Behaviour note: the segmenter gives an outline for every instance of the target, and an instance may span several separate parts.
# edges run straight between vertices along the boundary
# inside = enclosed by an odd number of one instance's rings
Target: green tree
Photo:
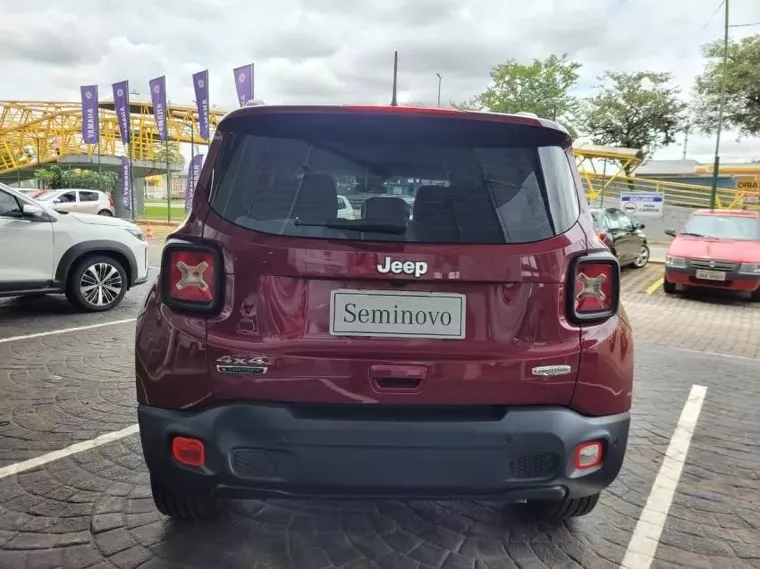
[[[730,42],[728,51],[725,96],[724,125],[749,135],[760,135],[760,34]],[[708,44],[703,47],[703,54],[708,60],[702,74],[697,77],[695,86],[697,115],[700,119],[698,125],[704,131],[709,133],[714,132],[717,125],[723,75],[723,57],[724,49],[722,40]]]
[[[492,68],[490,75],[492,83],[484,92],[467,101],[459,103],[452,103],[453,106],[462,110],[484,110],[507,113],[526,112],[534,113],[543,118],[554,118],[559,121],[572,123],[578,109],[578,101],[571,93],[579,77],[580,63],[569,60],[567,53],[560,56],[552,55],[543,60],[535,59],[531,64],[522,64],[513,58]]]
[[[42,186],[51,189],[76,188],[81,189],[93,189],[105,191],[111,191],[115,186],[118,177],[116,173],[111,171],[102,171],[99,173],[93,170],[76,168],[72,169],[66,169],[62,168],[58,165],[53,165],[49,167],[39,168],[35,171],[35,178],[39,180]]]
[[[179,164],[184,165],[184,155],[181,153],[180,144],[176,142],[158,142],[155,147],[155,162],[167,163],[167,155],[169,164]]]
[[[598,93],[584,102],[581,114],[581,126],[595,144],[640,149],[646,158],[657,149],[672,143],[684,129],[687,105],[679,97],[679,89],[671,85],[672,77],[670,73],[641,72],[627,73],[607,71],[601,78],[603,82]]]

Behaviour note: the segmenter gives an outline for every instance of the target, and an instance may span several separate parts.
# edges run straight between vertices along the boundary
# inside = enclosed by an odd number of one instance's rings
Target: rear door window
[[[578,220],[579,206],[570,160],[562,144],[564,135],[547,128],[531,127],[530,131],[507,124],[455,119],[391,116],[358,116],[304,117],[246,117],[228,122],[215,171],[210,207],[225,219],[254,231],[284,236],[360,240],[384,240],[421,243],[482,244],[525,243],[547,239],[568,230]],[[347,199],[356,215],[346,219],[341,197]]]

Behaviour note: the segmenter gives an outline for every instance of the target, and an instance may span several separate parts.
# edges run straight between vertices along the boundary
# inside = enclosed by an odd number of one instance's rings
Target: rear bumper
[[[665,273],[665,280],[670,283],[677,285],[702,288],[710,288],[742,292],[752,292],[760,288],[760,275],[747,275],[734,272],[727,272],[725,281],[713,281],[696,278],[696,269],[682,269],[666,268]]]
[[[219,498],[296,497],[427,499],[483,499],[512,501],[586,496],[599,492],[613,482],[621,468],[627,444],[630,419],[629,413],[592,419],[560,407],[508,409],[504,415],[487,420],[448,418],[420,420],[356,419],[362,408],[339,417],[323,411],[305,411],[285,405],[239,403],[222,405],[195,412],[166,410],[142,405],[137,408],[143,451],[152,478],[174,489],[211,494]],[[180,465],[171,456],[172,437],[177,435],[199,438],[205,442],[205,467],[197,468]],[[573,449],[581,442],[602,440],[605,455],[602,464],[586,473],[575,470]]]

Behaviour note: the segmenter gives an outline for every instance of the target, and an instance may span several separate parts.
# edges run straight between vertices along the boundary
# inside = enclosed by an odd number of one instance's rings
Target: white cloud
[[[110,83],[124,79],[146,97],[149,78],[166,73],[170,100],[189,104],[193,97],[191,73],[209,67],[212,104],[229,109],[236,105],[232,68],[252,61],[256,62],[256,96],[270,103],[384,103],[389,102],[393,51],[400,51],[400,100],[436,102],[438,83],[436,73],[443,74],[443,101],[467,99],[486,88],[490,68],[510,57],[525,61],[565,51],[583,64],[580,90],[586,93],[605,69],[671,71],[686,94],[702,66],[700,46],[722,34],[722,12],[714,14],[718,0],[532,0],[519,3],[488,0],[315,0],[165,0],[160,3],[136,0],[125,3],[97,0],[38,0],[28,3],[4,2],[0,24],[0,98],[20,100],[77,100],[80,84],[99,83],[102,92],[110,97]],[[727,133],[722,146],[724,161],[760,158],[760,139],[749,139],[736,143],[734,133]],[[731,18],[736,23],[760,21],[760,1],[733,0]],[[713,137],[691,136],[688,154],[699,160],[711,161]],[[683,149],[677,144],[658,153],[657,158],[679,158]],[[733,29],[733,35],[760,32],[760,27]]]

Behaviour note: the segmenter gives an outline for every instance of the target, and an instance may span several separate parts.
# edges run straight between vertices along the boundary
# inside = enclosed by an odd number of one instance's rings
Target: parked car
[[[647,238],[644,232],[645,225],[634,221],[620,209],[592,207],[591,212],[594,222],[594,226],[598,236],[618,258],[622,266],[631,266],[635,268],[643,268],[649,263],[650,253]]]
[[[178,518],[201,519],[214,515],[221,500],[232,497],[296,498],[301,497],[468,499],[521,502],[536,515],[557,520],[591,513],[602,491],[618,476],[627,446],[633,378],[633,345],[630,324],[620,302],[620,263],[596,236],[566,129],[551,121],[518,115],[395,107],[260,106],[234,110],[220,121],[185,224],[170,235],[162,252],[161,270],[137,319],[135,343],[138,414],[143,455],[149,470],[154,501],[161,513]],[[369,176],[433,180],[416,191],[412,221],[406,217],[406,201],[367,194],[363,219],[338,218],[336,181]]]
[[[353,207],[350,202],[346,197],[342,195],[338,195],[338,217],[345,219],[355,219],[356,217]]]
[[[68,189],[64,190],[54,190],[36,197],[36,200],[46,204],[59,212],[86,213],[104,216],[115,216],[115,210],[114,201],[105,193],[101,191],[78,189]]]
[[[748,293],[752,301],[760,301],[760,212],[737,210],[698,210],[691,215],[680,233],[670,230],[666,232],[675,238],[667,252],[663,288],[667,294],[675,294],[679,288],[713,288]]]
[[[147,245],[143,231],[136,225],[124,220],[88,214],[60,213],[50,208],[43,202],[34,201],[4,184],[0,184],[0,297],[21,296],[35,296],[51,293],[64,293],[75,306],[84,311],[99,312],[110,310],[120,303],[128,289],[147,281],[148,270]]]

